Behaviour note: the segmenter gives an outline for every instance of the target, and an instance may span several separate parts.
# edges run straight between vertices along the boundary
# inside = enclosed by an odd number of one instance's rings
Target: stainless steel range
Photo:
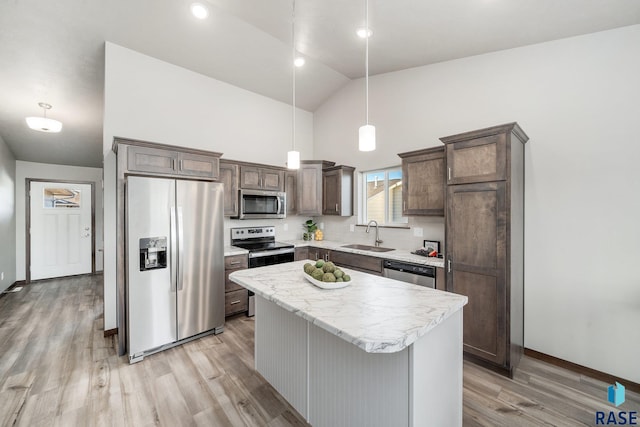
[[[245,249],[249,251],[249,260],[248,267],[252,268],[282,263],[294,261],[294,256],[295,250],[294,245],[275,241],[275,226],[260,226],[258,227],[240,227],[231,229],[231,245]],[[254,315],[254,294],[249,291],[249,316]]]

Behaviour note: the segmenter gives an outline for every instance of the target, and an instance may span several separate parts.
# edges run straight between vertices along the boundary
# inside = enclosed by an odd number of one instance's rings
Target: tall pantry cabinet
[[[516,122],[442,138],[440,139],[446,146],[447,173],[445,244],[446,290],[468,296],[469,301],[464,310],[463,340],[465,353],[473,359],[489,365],[511,376],[520,359],[523,347],[524,220],[524,145],[529,139]]]

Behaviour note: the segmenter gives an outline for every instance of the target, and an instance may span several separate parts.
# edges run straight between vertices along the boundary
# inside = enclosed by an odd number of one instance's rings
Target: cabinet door
[[[464,350],[483,359],[502,365],[506,364],[507,320],[506,279],[506,213],[506,182],[501,182],[447,186],[446,261],[447,274],[446,281],[447,290],[468,296],[468,304],[464,307],[463,322],[463,334]]]
[[[382,275],[383,271],[383,260],[380,258],[363,255],[344,252],[335,250],[331,254],[331,261],[335,263],[336,265],[378,275]]]
[[[449,185],[481,182],[502,181],[507,179],[506,165],[507,155],[507,133],[499,133],[448,144],[446,148],[447,156],[448,178],[447,182]]]
[[[403,186],[403,215],[419,215],[444,216],[445,200],[445,158],[444,147],[439,147],[431,153],[402,158]]]
[[[309,247],[308,250],[308,258],[312,260],[320,260],[329,261],[331,257],[331,250],[315,247]]]
[[[295,251],[294,260],[297,261],[310,259],[309,254],[309,247],[299,247],[295,249]]]
[[[298,174],[298,214],[308,216],[320,216],[323,212],[322,206],[323,202],[322,195],[322,165],[318,164],[301,164]]]
[[[221,161],[219,166],[220,176],[220,182],[222,182],[224,186],[224,216],[238,216],[238,204],[239,200],[238,187],[238,176],[239,168],[237,164]]]
[[[280,191],[284,191],[284,171],[275,169],[267,168],[263,168],[260,170],[261,178],[261,183],[262,189],[267,190]]]
[[[285,181],[286,203],[286,216],[298,214],[297,204],[297,198],[298,194],[297,189],[297,172],[287,171],[285,174]]]
[[[260,168],[252,166],[244,166],[244,165],[240,167],[240,187],[244,189],[262,189],[261,184],[261,179]]]
[[[341,177],[342,175],[340,170],[331,170],[323,173],[323,186],[322,190],[323,200],[323,209],[322,211],[323,215],[340,215],[341,187]]]
[[[127,149],[127,168],[131,171],[151,172],[153,173],[170,174],[172,175],[176,173],[176,165],[178,157],[178,153],[173,151],[168,150],[134,146],[129,146]]]
[[[217,157],[202,155],[187,153],[178,153],[178,173],[181,175],[197,177],[208,178],[213,180],[218,179],[219,173],[219,160]]]

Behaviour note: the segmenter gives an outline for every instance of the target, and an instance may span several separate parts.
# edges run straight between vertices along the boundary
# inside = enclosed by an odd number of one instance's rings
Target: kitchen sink
[[[343,245],[342,247],[346,248],[362,250],[374,252],[387,252],[395,250],[391,248],[389,248],[372,246],[359,244],[351,244],[347,245]]]

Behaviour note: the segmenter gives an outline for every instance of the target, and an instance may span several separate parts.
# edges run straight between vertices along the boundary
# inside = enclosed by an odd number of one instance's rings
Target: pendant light
[[[43,110],[43,117],[27,117],[26,121],[28,125],[31,129],[43,132],[54,133],[60,132],[62,128],[62,123],[56,120],[51,119],[46,117],[46,111],[52,108],[51,104],[41,102],[38,104]]]
[[[371,32],[369,28],[368,5],[368,0],[365,0],[365,38],[366,42],[365,47],[365,88],[366,120],[366,124],[359,128],[359,151],[374,151],[376,147],[375,126],[369,124],[369,39]]]
[[[292,56],[291,60],[292,72],[292,150],[287,152],[287,169],[299,169],[300,165],[300,152],[295,150],[296,112],[296,62],[295,37],[295,0],[292,0]]]

